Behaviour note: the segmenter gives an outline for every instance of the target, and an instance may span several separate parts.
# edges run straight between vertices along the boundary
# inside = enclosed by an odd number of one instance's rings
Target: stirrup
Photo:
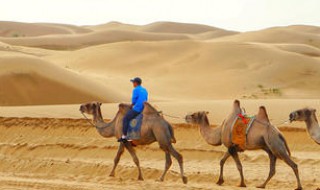
[[[121,138],[117,140],[117,142],[121,142],[125,143],[129,141],[128,140],[124,138]]]

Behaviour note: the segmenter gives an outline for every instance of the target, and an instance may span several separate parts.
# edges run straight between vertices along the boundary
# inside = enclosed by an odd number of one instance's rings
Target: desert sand
[[[287,140],[294,160],[298,163],[303,186],[307,189],[315,189],[320,186],[320,147],[311,140],[306,132],[304,123],[287,123],[288,116],[291,111],[305,107],[312,107],[320,110],[320,27],[300,25],[270,28],[258,31],[238,32],[204,25],[167,22],[157,22],[142,26],[113,22],[95,26],[77,26],[61,24],[41,23],[0,22],[0,184],[0,189],[174,189],[238,189],[239,175],[232,158],[226,163],[225,178],[226,182],[222,187],[215,185],[219,172],[219,162],[225,150],[224,146],[216,147],[207,145],[200,135],[197,127],[185,124],[183,118],[188,113],[196,111],[210,111],[209,118],[213,127],[219,125],[229,113],[234,99],[240,99],[249,114],[255,115],[260,105],[266,106],[272,123],[278,126]],[[144,175],[145,181],[136,181],[137,171],[129,155],[125,154],[121,161],[115,178],[108,177],[117,148],[116,139],[104,139],[83,119],[78,110],[80,103],[96,100],[104,103],[102,109],[104,118],[108,120],[114,117],[119,102],[129,102],[132,88],[129,79],[138,75],[144,80],[143,85],[149,89],[151,103],[165,114],[180,117],[178,118],[164,117],[174,125],[177,141],[175,147],[184,155],[185,171],[190,183],[184,186],[180,180],[177,163],[175,161],[164,183],[156,182],[164,167],[164,153],[158,149],[158,144],[137,148]],[[268,174],[269,164],[267,155],[261,151],[246,152],[241,155],[248,189],[252,189],[264,181]],[[293,171],[281,161],[277,161],[277,173],[266,188],[271,189],[292,189],[296,187]]]

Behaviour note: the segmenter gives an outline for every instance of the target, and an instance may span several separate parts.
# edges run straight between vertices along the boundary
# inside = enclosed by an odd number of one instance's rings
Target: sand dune
[[[195,24],[182,23],[168,22],[155,22],[157,23],[153,23],[143,26],[141,30],[149,32],[164,33],[178,33],[197,34],[212,31],[225,31],[225,30],[218,28],[205,25]]]
[[[40,36],[45,35],[60,34],[64,34],[79,33],[88,32],[91,30],[83,28],[69,25],[55,24],[30,23],[10,22],[0,21],[0,36],[5,37],[13,37],[17,38],[19,37]]]
[[[316,32],[320,30],[320,27],[310,26],[291,26],[287,27],[278,27],[257,31],[241,33],[239,34],[217,39],[217,40],[222,41],[252,42],[273,43],[304,44],[320,48],[320,37],[318,32]]]
[[[86,33],[50,35],[19,38],[0,38],[3,43],[0,47],[7,52],[17,52],[29,55],[30,54],[59,66],[63,70],[80,72],[84,78],[91,78],[107,86],[111,90],[102,90],[120,94],[126,94],[124,99],[129,98],[131,87],[127,80],[134,76],[140,76],[145,79],[145,84],[152,93],[153,100],[206,99],[241,98],[317,98],[320,94],[319,86],[320,82],[319,69],[319,57],[320,53],[317,47],[317,27],[307,26],[299,26],[277,27],[259,31],[242,33],[223,37],[227,31],[208,26],[165,22],[160,22],[142,26],[128,25],[114,22],[94,27],[84,27],[96,31]],[[43,48],[66,50],[71,49],[80,49],[75,51],[56,51],[44,50]],[[187,84],[191,88],[176,88]],[[61,25],[57,24],[48,24],[56,27]],[[171,34],[169,30],[177,31]],[[313,39],[312,43],[307,39]],[[30,46],[38,48],[27,48]]]
[[[320,76],[318,71],[320,67],[319,60],[314,58],[318,52],[315,48],[305,48],[298,46],[283,46],[253,43],[221,42],[169,41],[165,42],[128,42],[97,46],[79,50],[49,58],[56,63],[73,68],[81,72],[98,74],[102,76],[107,74],[118,88],[127,86],[127,78],[138,75],[146,79],[146,84],[154,94],[165,99],[180,98],[191,99],[195,97],[203,99],[218,98],[234,98],[238,97],[255,98],[264,97],[289,98],[300,97],[317,98],[320,94],[318,87],[320,83]],[[187,85],[192,88],[176,88],[183,85]],[[65,56],[69,58],[68,62],[63,61]],[[304,50],[299,52],[299,48]]]
[[[301,44],[277,44],[276,47],[278,47],[283,50],[290,52],[296,53],[313,57],[318,58],[316,57],[320,57],[320,49],[309,45]]]
[[[200,40],[209,39],[236,34],[238,32],[229,31],[204,25],[188,24],[175,23],[171,22],[158,22],[143,26],[130,25],[114,22],[96,26],[77,27],[77,26],[57,24],[38,24],[35,26],[52,28],[52,31],[43,30],[43,34],[48,31],[45,36],[38,36],[41,34],[27,35],[23,36],[23,38],[18,38],[15,36],[6,35],[0,39],[0,41],[13,45],[36,47],[51,49],[77,49],[89,46],[110,43],[126,41],[152,41],[175,40],[180,40],[193,39]],[[21,27],[21,33],[26,33],[28,29],[38,29],[32,25],[25,24],[21,26],[17,23],[10,23],[12,26],[8,26],[2,23],[4,30],[12,30],[13,26]],[[55,31],[56,30],[64,30],[60,33]]]
[[[222,33],[224,32],[228,34],[235,34],[239,32],[230,31],[210,26],[197,24],[182,23],[170,22],[157,22],[145,25],[140,25],[142,26],[136,25],[126,24],[118,22],[109,22],[109,23],[93,26],[86,26],[86,28],[88,28],[92,30],[125,30],[138,31],[156,33],[172,33],[193,34],[199,34],[209,32],[218,32]]]
[[[218,38],[220,37],[233,35],[237,34],[237,32],[222,30],[216,30],[214,31],[210,31],[202,33],[197,34],[193,36],[195,38],[193,39],[204,40],[208,40]]]
[[[177,40],[190,39],[190,37],[186,35],[176,34],[157,34],[142,32],[131,31],[121,30],[108,30],[104,31],[101,31],[82,34],[66,35],[51,35],[36,37],[12,38],[0,38],[0,41],[13,45],[44,48],[49,49],[54,49],[63,50],[84,48],[85,47],[95,45],[110,43],[126,41],[156,41],[173,40]]]
[[[138,30],[139,28],[139,26],[138,25],[126,24],[125,23],[117,22],[113,21],[115,22],[110,22],[103,24],[97,25],[83,26],[88,29],[96,31],[107,30]]]
[[[1,105],[30,105],[53,104],[64,104],[72,102],[76,103],[86,101],[99,100],[105,102],[116,102],[121,100],[121,95],[113,92],[105,86],[81,76],[81,75],[56,66],[44,60],[31,56],[23,55],[15,53],[2,53],[0,57],[0,71]]]

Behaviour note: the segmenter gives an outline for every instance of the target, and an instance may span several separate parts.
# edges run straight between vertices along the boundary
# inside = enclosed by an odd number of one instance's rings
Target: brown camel
[[[316,109],[308,108],[304,108],[306,109],[302,109],[292,112],[289,116],[290,122],[297,121],[303,121],[306,123],[307,129],[308,132],[310,136],[316,143],[320,145],[320,129],[318,121],[316,115]]]
[[[120,142],[117,154],[114,160],[114,166],[109,176],[115,176],[115,170],[117,166],[121,156],[126,148],[131,156],[138,169],[139,175],[137,180],[143,180],[142,174],[138,158],[132,145],[147,145],[157,141],[160,147],[165,153],[166,161],[165,165],[165,169],[162,175],[159,180],[163,181],[167,172],[172,164],[171,156],[177,159],[178,163],[179,163],[181,176],[183,183],[187,184],[187,177],[184,176],[183,161],[182,155],[175,150],[172,144],[176,142],[173,129],[171,125],[159,114],[159,112],[148,103],[144,103],[145,107],[143,111],[143,119],[141,129],[141,136],[140,140],[135,140],[131,142],[121,143]],[[93,102],[89,103],[83,104],[80,107],[80,112],[93,115],[93,122],[99,134],[105,138],[116,137],[116,140],[120,138],[122,134],[122,121],[124,116],[130,108],[130,105],[126,104],[119,104],[119,109],[114,119],[110,122],[106,123],[103,119],[101,112],[101,103],[97,102]]]
[[[258,113],[253,121],[252,126],[247,135],[246,150],[256,150],[261,149],[267,152],[270,160],[270,170],[269,175],[265,182],[258,187],[263,189],[274,175],[277,157],[281,159],[291,167],[295,173],[298,185],[297,190],[302,189],[299,177],[297,164],[292,161],[290,157],[290,151],[284,138],[280,131],[270,123],[265,107],[261,106]],[[221,186],[224,182],[223,173],[224,165],[227,159],[232,156],[240,173],[241,179],[240,187],[246,187],[243,174],[242,165],[238,155],[238,151],[232,143],[231,140],[231,127],[235,120],[241,112],[240,103],[237,99],[234,103],[233,111],[220,127],[211,128],[207,116],[207,112],[197,112],[186,116],[186,122],[200,125],[200,133],[207,142],[209,144],[215,146],[223,145],[229,149],[225,154],[220,162],[220,176],[217,184]]]

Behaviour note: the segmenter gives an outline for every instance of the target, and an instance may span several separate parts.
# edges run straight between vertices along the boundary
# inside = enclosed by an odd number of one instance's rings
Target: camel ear
[[[258,120],[263,121],[269,122],[269,120],[267,112],[265,107],[264,106],[260,106],[259,111],[257,117]]]
[[[240,101],[239,100],[235,100],[233,104],[235,108],[240,108]]]
[[[204,113],[207,115],[210,113],[207,111]]]
[[[100,102],[98,102],[99,106],[101,106],[103,104]]]

